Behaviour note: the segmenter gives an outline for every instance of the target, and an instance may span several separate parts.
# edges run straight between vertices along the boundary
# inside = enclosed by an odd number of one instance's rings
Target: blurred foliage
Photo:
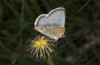
[[[57,47],[54,54],[52,58],[54,65],[100,65],[100,25],[100,0],[0,0],[0,65],[12,65],[10,64],[17,65],[50,65],[49,61],[47,64],[45,61],[39,61],[39,62],[29,58],[24,55],[24,46],[29,38],[34,38],[32,37],[39,35],[37,34],[41,34],[34,30],[34,22],[38,15],[45,13],[45,14],[49,12],[51,10],[58,7],[64,7],[66,10],[66,27],[65,38],[62,38],[57,41]],[[68,43],[70,45],[70,49],[68,45]],[[67,41],[64,40],[66,39]]]

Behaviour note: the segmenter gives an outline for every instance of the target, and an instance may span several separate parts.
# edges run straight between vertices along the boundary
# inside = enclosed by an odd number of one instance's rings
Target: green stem
[[[50,58],[48,58],[47,61],[47,65],[54,65],[53,60]]]

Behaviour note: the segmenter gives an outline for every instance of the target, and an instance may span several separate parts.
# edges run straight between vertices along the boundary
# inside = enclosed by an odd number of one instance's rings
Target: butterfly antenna
[[[67,44],[70,49],[70,45],[69,45],[67,40],[66,39],[64,35],[65,42],[67,43]]]

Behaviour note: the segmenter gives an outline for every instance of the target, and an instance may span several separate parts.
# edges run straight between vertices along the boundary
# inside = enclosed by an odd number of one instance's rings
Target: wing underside
[[[35,27],[42,26],[60,26],[64,27],[65,23],[65,9],[62,7],[58,7],[60,8],[57,8],[51,11],[47,14],[43,14],[39,16],[38,17],[35,22]]]

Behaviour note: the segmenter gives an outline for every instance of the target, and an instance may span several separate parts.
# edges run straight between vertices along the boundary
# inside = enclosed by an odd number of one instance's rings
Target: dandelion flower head
[[[32,57],[33,55],[33,58],[40,59],[46,59],[48,57],[52,57],[50,56],[53,51],[54,53],[54,44],[50,42],[53,42],[49,39],[48,39],[44,36],[37,36],[36,38],[31,41],[31,43],[27,48],[27,49],[30,53]]]

